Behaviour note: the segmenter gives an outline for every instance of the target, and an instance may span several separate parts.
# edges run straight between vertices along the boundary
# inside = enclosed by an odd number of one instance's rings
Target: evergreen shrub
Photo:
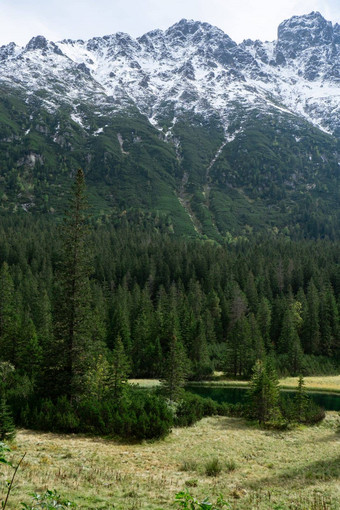
[[[174,424],[178,427],[189,426],[193,424],[203,418],[204,414],[204,398],[188,393],[184,393],[182,398],[177,404],[175,412]]]
[[[8,440],[7,441],[14,439],[16,433],[13,418],[9,407],[6,402],[5,398],[1,398],[0,401],[0,441]]]
[[[205,398],[189,392],[184,392],[181,399],[177,404],[175,408],[174,425],[177,427],[184,427],[192,425],[204,417],[217,415],[222,416],[227,416],[240,417],[245,415],[245,406],[241,403],[232,404],[228,403],[219,403],[210,398]]]
[[[128,439],[142,440],[147,439],[158,439],[164,437],[170,432],[173,422],[173,417],[165,399],[151,392],[143,391],[131,388],[120,400],[111,399],[99,400],[92,398],[86,398],[71,403],[66,396],[60,397],[54,402],[49,399],[27,401],[21,412],[17,414],[17,419],[20,425],[34,429],[68,433],[86,433],[117,436]]]
[[[314,401],[310,400],[305,410],[304,423],[307,424],[311,425],[316,424],[322,421],[325,417],[325,410],[316,404]]]

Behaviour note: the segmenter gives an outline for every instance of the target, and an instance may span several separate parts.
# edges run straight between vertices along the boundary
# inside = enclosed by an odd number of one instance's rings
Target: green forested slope
[[[97,217],[143,216],[166,226],[169,232],[190,237],[201,236],[221,241],[249,235],[253,232],[281,233],[293,237],[323,237],[338,238],[339,216],[337,207],[339,196],[339,141],[292,115],[252,110],[245,112],[241,107],[229,129],[229,140],[226,144],[222,127],[214,117],[206,118],[188,113],[179,118],[169,132],[170,122],[166,118],[161,131],[152,126],[146,118],[133,108],[114,113],[104,108],[100,116],[90,104],[79,105],[83,120],[81,125],[67,106],[63,106],[53,113],[48,113],[42,106],[38,95],[28,103],[22,95],[2,89],[0,104],[0,211],[5,212],[23,212],[55,214],[59,218],[65,205],[65,198],[76,169],[80,167],[85,171],[93,214]]]
[[[124,222],[118,229],[108,224],[94,228],[87,250],[92,259],[90,336],[97,342],[103,342],[112,350],[119,335],[131,362],[131,373],[136,376],[161,376],[171,337],[175,335],[183,345],[190,361],[192,377],[207,376],[214,367],[231,375],[249,377],[255,359],[266,354],[274,356],[280,372],[286,374],[336,372],[340,354],[340,264],[338,243],[305,241],[271,240],[240,242],[233,246],[224,247],[198,241],[182,241],[148,229],[141,233]],[[3,349],[0,355],[25,373],[28,369],[27,355],[30,359],[29,372],[35,381],[41,373],[39,367],[48,353],[47,345],[53,341],[59,279],[57,272],[60,256],[59,234],[53,222],[33,221],[28,217],[19,221],[12,216],[3,222],[0,238],[1,285],[0,312],[3,329],[0,338]]]

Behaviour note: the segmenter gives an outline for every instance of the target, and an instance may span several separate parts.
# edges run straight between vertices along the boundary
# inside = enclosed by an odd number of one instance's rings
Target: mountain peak
[[[205,33],[210,32],[217,33],[221,35],[225,35],[222,30],[206,22],[196,21],[191,19],[187,19],[183,18],[178,22],[173,25],[166,30],[167,34],[179,31],[185,36],[197,34],[195,33],[200,32]]]
[[[26,52],[38,50],[41,50],[44,55],[48,50],[54,53],[59,55],[63,55],[63,54],[57,45],[53,42],[48,41],[44,36],[40,35],[33,37],[28,43],[25,48]]]
[[[205,23],[198,21],[194,21],[196,20],[182,18],[180,21],[171,26],[171,27],[167,30],[172,31],[176,29],[180,29],[184,33],[195,33],[200,27],[205,25],[210,26],[212,26],[207,23]]]
[[[278,44],[282,46],[285,50],[296,52],[296,51],[305,49],[312,46],[318,46],[332,43],[333,39],[333,28],[332,23],[328,21],[317,11],[312,11],[311,13],[300,16],[294,16],[281,23],[278,28]]]
[[[31,38],[31,39],[26,46],[26,50],[30,51],[33,50],[42,49],[40,50],[47,49],[48,45],[48,41],[47,40],[44,36],[40,35],[36,36]]]
[[[1,46],[0,49],[0,60],[6,60],[6,59],[14,56],[17,48],[17,46],[14,42],[10,42],[9,44]]]

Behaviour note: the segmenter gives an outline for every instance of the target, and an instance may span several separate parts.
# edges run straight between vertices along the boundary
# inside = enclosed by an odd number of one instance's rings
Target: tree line
[[[82,248],[85,278],[72,280],[71,254],[63,244],[58,227],[52,223],[33,218],[11,218],[4,218],[0,240],[0,358],[11,363],[30,380],[44,388],[48,388],[48,378],[56,379],[46,368],[51,359],[50,348],[54,349],[63,335],[67,316],[73,313],[68,305],[72,286],[79,286],[74,305],[82,314],[82,349],[98,357],[103,345],[110,353],[121,340],[129,362],[131,375],[138,377],[160,377],[172,336],[180,342],[194,378],[206,377],[215,369],[236,377],[249,377],[255,361],[269,353],[274,355],[279,372],[286,375],[334,372],[339,361],[340,334],[339,323],[340,284],[339,243],[282,240],[250,241],[223,247],[214,244],[176,239],[158,233],[154,230],[138,231],[124,222],[120,225],[93,225]],[[65,355],[64,346],[60,343],[59,348]]]
[[[292,242],[287,239],[255,239],[222,246],[213,243],[176,238],[161,233],[156,224],[145,224],[143,229],[130,224],[123,215],[118,225],[89,217],[83,172],[78,171],[68,209],[62,224],[33,216],[4,216],[0,230],[0,358],[6,373],[15,372],[6,379],[12,379],[12,396],[18,393],[40,400],[35,409],[37,423],[55,415],[53,404],[58,401],[64,415],[74,419],[71,406],[84,394],[101,403],[109,397],[115,402],[121,401],[126,376],[166,378],[170,402],[186,378],[201,379],[210,377],[215,369],[233,377],[250,378],[257,360],[271,359],[280,373],[286,375],[332,373],[339,367],[340,341],[339,307],[340,303],[340,253],[338,243],[326,241],[306,241]],[[26,412],[21,408],[21,420],[32,421],[32,407]],[[116,424],[119,414],[114,404],[111,411]],[[131,414],[130,399],[124,402],[126,414]],[[0,384],[2,397],[9,382]],[[157,412],[166,413],[161,404],[157,403]],[[150,406],[146,400],[140,406]]]
[[[111,352],[121,338],[131,369],[131,374],[137,377],[158,377],[162,375],[162,366],[173,335],[180,341],[189,360],[193,377],[207,376],[214,368],[233,376],[249,377],[254,361],[268,353],[274,354],[280,373],[295,375],[301,372],[308,374],[334,371],[339,360],[339,319],[340,273],[338,244],[325,241],[315,242],[266,241],[262,243],[249,242],[234,246],[223,247],[212,244],[174,239],[151,232],[140,233],[127,226],[100,225],[94,228],[84,249],[89,257],[89,277],[82,283],[69,281],[67,285],[80,284],[77,304],[83,312],[83,340],[89,349],[99,352],[99,345],[105,345]],[[0,240],[0,356],[34,381],[42,374],[41,367],[50,361],[50,347],[55,348],[63,328],[62,316],[72,313],[60,291],[61,242],[57,227],[50,223],[44,224],[33,218],[16,221],[3,222]]]

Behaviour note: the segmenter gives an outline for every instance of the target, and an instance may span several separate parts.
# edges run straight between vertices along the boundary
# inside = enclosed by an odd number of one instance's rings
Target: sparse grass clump
[[[226,463],[226,470],[229,472],[235,471],[237,465],[234,459],[228,459]]]
[[[183,461],[180,467],[180,470],[186,472],[192,471],[196,471],[198,466],[198,464],[196,460],[190,459],[188,459]]]
[[[198,480],[196,479],[190,479],[185,481],[185,486],[188,487],[197,487],[198,483]]]
[[[222,465],[219,459],[218,458],[214,458],[212,459],[206,463],[205,468],[205,473],[207,476],[214,477],[218,476],[222,471]]]

